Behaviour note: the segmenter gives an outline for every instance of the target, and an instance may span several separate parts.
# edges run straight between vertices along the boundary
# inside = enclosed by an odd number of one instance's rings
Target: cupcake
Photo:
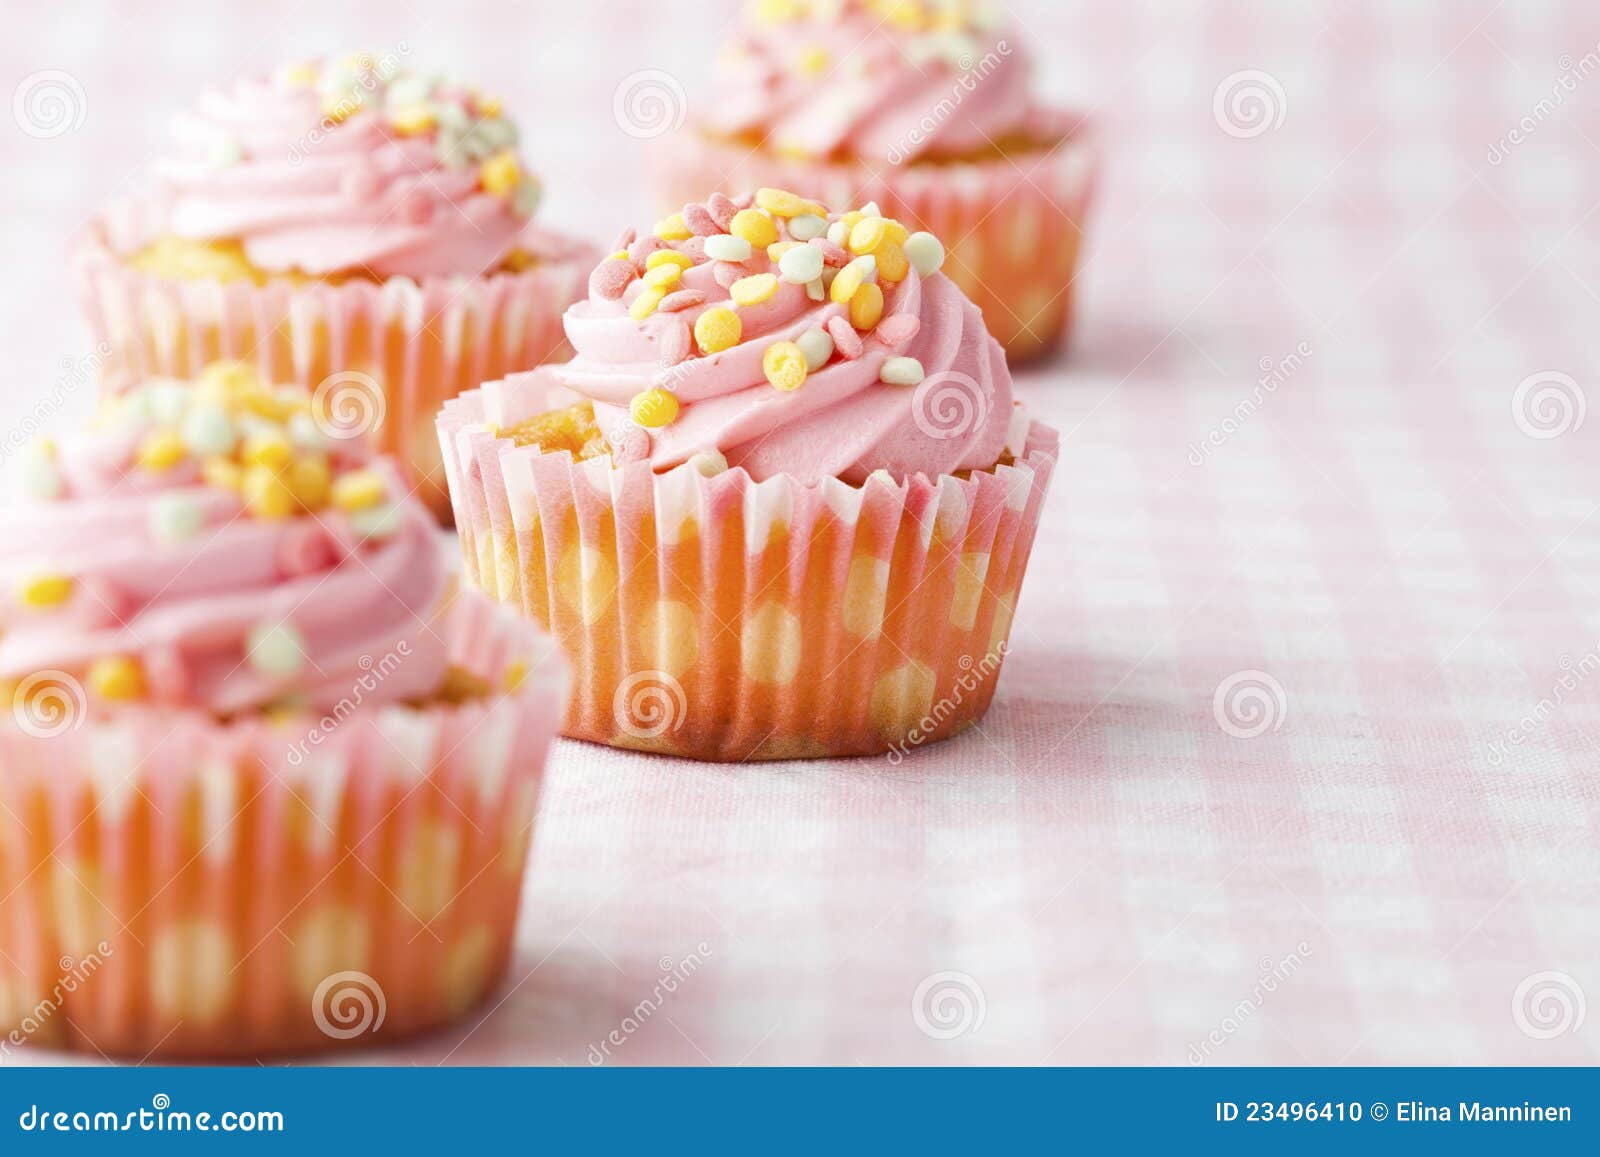
[[[185,378],[219,357],[250,361],[268,378],[322,390],[322,403],[347,424],[376,432],[378,445],[412,471],[424,497],[442,513],[448,509],[431,421],[445,398],[487,379],[565,355],[558,318],[582,289],[584,273],[598,254],[533,223],[541,188],[516,151],[517,129],[492,96],[405,69],[399,56],[367,54],[289,67],[271,78],[251,77],[204,96],[177,123],[174,155],[156,166],[153,192],[111,206],[77,239],[73,255],[90,323],[109,351],[105,377],[113,385],[154,376]]]
[[[769,0],[752,5],[745,23],[718,56],[710,92],[686,128],[665,138],[658,167],[665,208],[696,199],[711,187],[726,192],[772,184],[835,204],[874,202],[912,228],[931,231],[950,245],[945,272],[978,307],[1013,362],[1051,349],[1068,327],[1074,300],[1073,279],[1096,170],[1093,144],[1081,117],[1044,106],[1031,95],[1030,56],[1014,31],[994,23],[987,5],[955,0]]]
[[[310,444],[307,396],[269,390],[242,368],[199,385],[154,380],[106,401],[97,428],[71,443],[34,445],[23,474],[33,498],[0,513],[0,677],[11,712],[0,718],[0,1029],[39,1043],[119,1055],[242,1057],[396,1038],[451,1021],[489,993],[508,960],[530,825],[548,743],[561,716],[567,670],[547,638],[473,591],[455,592],[432,519],[388,461],[367,458],[359,442]]]
[[[564,735],[717,761],[906,751],[971,727],[991,701],[1059,439],[1014,402],[1005,356],[974,305],[944,273],[941,242],[867,206],[840,214],[790,192],[765,187],[754,195],[695,202],[646,237],[626,233],[589,277],[590,295],[564,318],[575,359],[488,385],[446,404],[439,426],[468,580],[555,633],[577,669]]]

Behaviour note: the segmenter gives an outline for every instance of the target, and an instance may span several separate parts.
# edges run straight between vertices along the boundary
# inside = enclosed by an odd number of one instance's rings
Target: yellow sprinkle
[[[909,232],[903,224],[894,218],[881,218],[884,223],[885,239],[902,246],[909,236]]]
[[[291,65],[283,74],[283,82],[290,87],[309,87],[315,84],[317,79],[317,71],[308,64]]]
[[[18,589],[18,599],[23,606],[40,609],[58,605],[69,598],[73,589],[73,581],[70,576],[61,574],[43,574],[25,580]]]
[[[509,693],[517,691],[525,680],[529,672],[529,666],[525,660],[518,659],[510,662],[506,665],[502,678],[503,688],[505,692]]]
[[[769,300],[777,291],[779,283],[775,274],[763,273],[742,278],[734,282],[729,291],[731,299],[739,306],[753,306]]]
[[[259,465],[275,470],[281,469],[288,464],[293,456],[293,450],[287,439],[278,434],[262,435],[257,434],[247,439],[240,455],[241,462],[247,466]]]
[[[791,392],[803,385],[807,375],[807,365],[805,354],[795,342],[781,341],[773,344],[765,351],[762,361],[763,371],[769,383],[780,391]]]
[[[287,518],[295,512],[297,504],[294,494],[287,483],[276,470],[264,465],[253,465],[244,470],[242,485],[246,507],[255,517],[265,520],[279,520]]]
[[[436,119],[428,106],[417,104],[400,109],[390,116],[391,125],[400,136],[417,136],[431,131],[436,125]]]
[[[608,260],[629,260],[629,254],[627,249],[622,249],[608,255]]]
[[[331,484],[331,468],[326,456],[314,455],[297,459],[289,469],[287,478],[288,484],[300,506],[306,510],[314,512],[323,509],[328,503]]]
[[[827,71],[830,63],[830,58],[826,49],[820,45],[812,44],[802,50],[796,61],[797,71],[806,76],[817,76]]]
[[[848,247],[851,252],[860,255],[874,252],[885,239],[886,227],[885,220],[881,218],[863,217],[851,227],[848,239]]]
[[[845,226],[847,231],[853,231],[855,225],[864,219],[865,215],[860,210],[851,210],[841,215],[840,219]]]
[[[848,304],[865,280],[865,268],[859,261],[853,261],[842,267],[834,278],[829,290],[830,299],[837,304]]]
[[[687,240],[693,233],[685,224],[681,212],[672,214],[658,222],[653,233],[660,239],[667,241]]]
[[[509,197],[516,189],[521,177],[521,170],[515,154],[510,151],[502,151],[482,163],[479,170],[479,178],[484,190],[494,196]]]
[[[348,512],[355,512],[373,507],[384,499],[387,489],[384,479],[378,473],[368,470],[358,470],[345,473],[333,482],[331,488],[331,502],[339,509]]]
[[[682,273],[682,267],[671,263],[664,263],[648,269],[642,280],[646,286],[652,288],[669,289],[675,286],[681,277]]]
[[[909,269],[909,262],[900,243],[887,238],[877,249],[874,254],[881,279],[893,283],[897,283],[904,279]]]
[[[158,430],[146,436],[140,444],[137,453],[137,464],[146,470],[163,471],[170,469],[183,461],[186,455],[186,448],[178,432],[170,430]]]
[[[714,354],[738,345],[742,337],[742,320],[734,310],[721,306],[707,309],[695,322],[694,333],[696,343],[702,354]]]
[[[873,329],[881,319],[884,307],[884,299],[882,291],[876,283],[864,282],[850,299],[849,306],[849,318],[853,327],[861,332]]]
[[[642,321],[652,315],[666,295],[666,289],[658,286],[645,287],[629,307],[629,314],[635,321]]]
[[[633,396],[629,408],[631,417],[640,426],[648,428],[664,427],[676,420],[680,407],[677,399],[671,392],[658,388],[652,388]]]
[[[88,668],[88,680],[92,690],[100,697],[107,700],[130,700],[142,697],[145,690],[143,673],[136,660],[123,656],[97,658]]]
[[[778,234],[776,226],[769,214],[753,208],[747,208],[736,212],[729,227],[732,234],[745,240],[755,249],[764,249],[778,240]]]
[[[826,215],[824,208],[789,191],[766,187],[758,190],[756,194],[756,205],[775,216],[788,217],[804,214]]]
[[[685,254],[671,249],[663,249],[650,254],[646,260],[646,268],[647,272],[663,265],[671,264],[683,269],[687,269],[693,266],[693,260]],[[625,258],[628,252],[624,249],[619,255]]]
[[[766,253],[770,260],[779,261],[786,252],[798,248],[802,243],[794,241],[780,241],[767,246]]]
[[[503,105],[500,99],[480,94],[474,94],[473,102],[477,112],[483,118],[490,119],[500,117],[503,111]]]
[[[228,458],[220,456],[206,459],[202,465],[202,477],[208,485],[221,489],[238,490],[242,484],[242,471],[238,464]]]
[[[927,22],[927,16],[921,4],[914,0],[893,0],[883,13],[884,19],[893,26],[901,30],[915,32],[924,30]]]
[[[228,360],[210,363],[201,370],[198,381],[204,384],[213,384],[230,391],[251,390],[261,387],[261,378],[253,366],[245,362]]]
[[[324,119],[334,125],[339,125],[361,110],[362,103],[358,96],[347,94],[336,101],[323,106]]]

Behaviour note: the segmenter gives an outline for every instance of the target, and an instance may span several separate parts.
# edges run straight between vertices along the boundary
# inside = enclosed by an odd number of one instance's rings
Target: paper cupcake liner
[[[948,247],[943,271],[981,308],[988,330],[1003,344],[1012,363],[1050,351],[1069,329],[1074,303],[1074,278],[1085,226],[1097,184],[1098,154],[1092,133],[1080,127],[1053,144],[982,162],[879,164],[796,160],[690,133],[666,137],[656,167],[663,205],[675,208],[718,191],[732,195],[765,186],[785,188],[839,209],[876,201],[883,213],[933,233]]]
[[[477,593],[463,592],[435,626],[452,644],[455,663],[486,679],[501,679],[511,662],[528,661],[530,672],[517,691],[454,705],[361,707],[341,720],[304,714],[223,724],[196,713],[137,708],[102,717],[79,696],[17,704],[0,735],[0,1048],[32,1043],[114,1055],[237,1058],[383,1042],[445,1024],[493,991],[510,954],[522,873],[548,743],[559,720],[569,675],[548,639]]]
[[[783,476],[755,484],[741,468],[707,478],[687,466],[656,476],[644,462],[614,468],[608,459],[585,461],[492,437],[483,427],[486,417],[503,426],[571,401],[545,371],[490,385],[447,403],[438,423],[468,580],[553,632],[575,667],[577,681],[562,733],[586,740],[711,760],[735,760],[890,752],[892,757],[959,732],[980,718],[992,697],[1057,448],[1057,433],[1035,422],[1018,461],[964,477],[872,479],[859,488],[834,480],[808,486]]]
[[[132,269],[118,255],[138,250],[158,233],[160,213],[153,203],[128,201],[95,220],[73,247],[73,261],[87,317],[97,339],[109,347],[103,379],[113,387],[151,375],[189,377],[217,358],[253,362],[270,382],[298,382],[313,390],[340,372],[365,376],[381,394],[381,406],[351,392],[364,429],[370,425],[378,449],[408,464],[421,494],[441,517],[449,513],[432,420],[445,400],[482,382],[569,356],[560,317],[567,306],[586,293],[587,275],[600,254],[586,245],[543,232],[529,236],[541,263],[523,272],[468,278],[309,281],[303,284],[168,278]],[[354,379],[343,389],[372,391],[366,381]]]

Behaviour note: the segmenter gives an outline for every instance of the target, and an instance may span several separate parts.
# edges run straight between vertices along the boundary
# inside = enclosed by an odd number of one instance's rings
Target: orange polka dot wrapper
[[[104,717],[67,683],[23,685],[0,730],[0,1025],[7,1040],[116,1056],[236,1059],[384,1043],[460,1018],[493,991],[509,959],[522,877],[548,744],[558,723],[570,674],[547,637],[475,592],[462,592],[435,621],[458,668],[492,684],[516,671],[516,691],[444,702],[219,722],[201,712],[129,706]]]
[[[550,374],[534,372],[463,395],[445,406],[439,425],[468,581],[550,630],[574,664],[575,686],[562,734],[615,746],[720,762],[888,753],[892,759],[972,727],[993,696],[1058,447],[1057,432],[1034,421],[1016,461],[962,476],[870,477],[862,487],[831,479],[808,485],[783,474],[757,484],[738,467],[708,477],[689,464],[657,475],[645,461],[616,467],[608,457],[576,461],[568,451],[546,452],[493,435],[486,420],[517,421],[572,401]]]
[[[566,306],[583,295],[596,252],[588,245],[530,227],[527,246],[537,263],[520,271],[499,271],[486,276],[327,280],[274,278],[261,284],[246,278],[171,277],[135,268],[123,258],[159,235],[162,212],[154,202],[127,201],[110,208],[75,241],[72,266],[90,328],[102,347],[101,379],[109,385],[158,377],[189,378],[218,358],[250,362],[270,381],[301,384],[328,400],[336,420],[369,437],[377,449],[408,465],[419,493],[441,519],[450,513],[432,421],[445,400],[482,382],[569,356],[560,318]]]
[[[876,203],[883,214],[940,237],[949,255],[942,269],[981,310],[988,330],[1004,346],[1012,366],[1051,353],[1068,335],[1074,311],[1078,262],[1098,182],[1099,148],[1092,129],[1061,118],[1059,142],[989,160],[910,163],[794,159],[699,134],[677,133],[663,137],[654,165],[663,212],[716,190],[729,195],[764,186],[783,188],[832,206]]]

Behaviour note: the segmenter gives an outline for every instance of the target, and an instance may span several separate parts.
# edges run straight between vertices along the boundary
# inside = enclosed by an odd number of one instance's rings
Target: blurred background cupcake
[[[945,271],[983,311],[986,323],[1014,362],[1049,351],[1067,330],[1073,313],[1073,280],[1096,175],[1093,141],[1081,116],[1041,105],[1032,94],[1031,58],[1017,31],[1000,21],[998,6],[964,0],[760,0],[747,6],[745,23],[718,53],[710,89],[693,102],[689,126],[665,138],[657,160],[663,209],[697,199],[709,188],[728,193],[772,184],[835,204],[877,203],[885,213],[944,238],[950,253]]]
[[[207,93],[176,121],[173,156],[154,166],[154,190],[115,202],[93,221],[73,249],[90,324],[107,349],[105,378],[113,384],[155,374],[185,378],[220,357],[249,361],[270,379],[321,388],[335,421],[372,430],[380,446],[409,467],[435,510],[447,509],[431,422],[442,400],[483,380],[564,355],[559,314],[578,292],[593,255],[585,246],[534,224],[541,186],[517,152],[518,130],[494,96],[410,68],[393,52],[307,62]]]
[[[976,308],[940,270],[946,259],[939,241],[867,206],[839,214],[789,191],[765,188],[752,195],[691,203],[641,238],[628,231],[590,276],[590,295],[566,314],[575,359],[474,390],[447,404],[439,422],[468,579],[551,629],[577,667],[565,735],[717,761],[896,752],[957,734],[981,717],[993,693],[1057,448],[1057,435],[1014,403],[1006,358]]]
[[[209,371],[200,384],[149,381],[105,401],[94,431],[59,445],[36,441],[19,467],[31,499],[0,507],[0,680],[12,709],[0,718],[0,990],[10,1010],[54,1009],[32,1037],[101,1054],[236,1057],[394,1039],[456,1018],[491,990],[509,955],[528,838],[547,747],[564,705],[566,668],[545,637],[474,592],[455,592],[432,519],[389,462],[371,460],[359,442],[317,442],[305,391],[273,390],[242,365]]]

